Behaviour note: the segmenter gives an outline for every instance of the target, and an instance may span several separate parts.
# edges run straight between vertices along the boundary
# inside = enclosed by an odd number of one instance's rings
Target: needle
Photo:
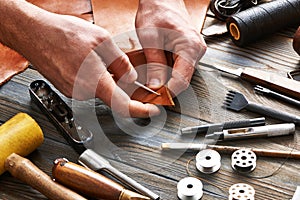
[[[136,81],[135,80],[134,84],[150,92],[159,96],[162,94],[156,92],[142,84]]]

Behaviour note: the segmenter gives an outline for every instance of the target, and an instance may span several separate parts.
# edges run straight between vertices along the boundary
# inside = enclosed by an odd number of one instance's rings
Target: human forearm
[[[29,3],[24,0],[2,0],[0,8],[0,24],[1,22],[0,31],[0,41],[4,44],[19,52],[24,55],[24,51],[29,51],[28,50],[28,46],[32,40],[32,39],[37,37],[34,30],[39,30],[41,22],[40,23],[39,19],[43,19],[47,16],[48,12],[41,9]],[[25,50],[24,46],[26,46],[26,50]]]

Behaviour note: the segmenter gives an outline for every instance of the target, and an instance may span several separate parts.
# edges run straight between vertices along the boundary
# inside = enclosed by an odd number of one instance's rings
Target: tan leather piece
[[[138,40],[137,36],[135,32],[135,18],[138,7],[139,0],[121,0],[123,1],[115,0],[91,0],[95,24],[100,26],[104,28],[110,32],[114,36],[114,40],[117,44],[123,51],[128,52],[138,49],[141,49],[141,46]],[[192,22],[197,30],[200,32],[202,29],[210,2],[210,0],[185,0],[185,4],[188,11],[191,17]]]
[[[164,86],[155,91],[159,93],[160,95],[153,94],[142,88],[138,88],[134,85],[130,86],[132,87],[128,86],[128,91],[135,91],[133,92],[129,92],[130,95],[132,100],[137,100],[144,103],[151,103],[157,105],[170,106],[174,106],[175,104],[174,103],[171,95],[168,88]],[[146,67],[142,67],[146,65],[146,59],[143,50],[135,50],[137,51],[128,52],[127,55],[129,57],[130,61],[137,70],[139,79],[138,80],[139,82],[144,83],[146,79]],[[168,66],[172,66],[172,54],[167,52],[165,52],[167,58]]]
[[[92,12],[91,1],[89,0],[26,0],[29,2],[39,7],[51,12],[59,14],[70,15],[79,17],[85,19],[85,20],[93,22],[93,16]]]
[[[29,62],[24,58],[16,52],[5,46],[0,43],[0,86],[6,82],[14,76],[14,75],[23,71],[28,67]]]
[[[136,89],[133,94],[132,93],[131,99],[143,102],[144,103],[149,103],[157,105],[169,106],[173,106],[175,105],[173,101],[170,93],[167,87],[164,86],[155,91],[161,95],[157,95],[149,92],[141,88]]]

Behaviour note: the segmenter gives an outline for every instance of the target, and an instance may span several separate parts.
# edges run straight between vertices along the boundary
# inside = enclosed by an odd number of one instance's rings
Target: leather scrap
[[[33,4],[50,12],[56,13],[59,14],[70,15],[78,17],[84,19],[88,21],[93,22],[93,20],[92,9],[90,0],[26,0],[29,2]]]
[[[145,103],[149,103],[157,105],[168,106],[172,106],[176,105],[174,103],[171,95],[168,88],[166,86],[162,86],[162,87],[155,91],[160,94],[159,96],[148,91],[142,88],[137,88],[136,86],[132,86],[131,90],[135,90],[134,91],[131,96],[131,99],[140,101],[141,102]],[[147,64],[146,59],[143,50],[135,50],[137,51],[128,52],[127,55],[128,56],[130,61],[137,70],[139,79],[143,79],[139,82],[145,82],[142,80],[146,80],[146,67],[141,67],[141,69],[138,67]],[[172,54],[169,52],[165,52],[167,59],[168,66],[172,66],[173,65]]]
[[[172,97],[167,87],[165,85],[157,90],[155,90],[156,92],[160,94],[161,95],[158,95],[151,93],[147,91],[142,88],[139,88],[135,90],[131,97],[131,99],[143,102],[144,103],[149,103],[157,105],[169,106],[173,106],[175,105],[172,99]]]
[[[5,46],[0,43],[0,72],[1,70],[0,77],[0,86],[12,78],[14,75],[19,73],[23,71],[28,67],[29,63],[27,60],[16,52]]]

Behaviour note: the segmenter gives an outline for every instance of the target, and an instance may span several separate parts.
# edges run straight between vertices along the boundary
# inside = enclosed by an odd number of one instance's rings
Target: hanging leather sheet
[[[135,18],[138,7],[139,0],[100,0],[91,0],[94,18],[94,23],[104,28],[110,32],[114,36],[114,40],[123,51],[128,52],[136,50],[141,48],[137,36],[135,32]],[[188,11],[191,17],[192,22],[197,30],[200,32],[203,26],[208,8],[211,0],[185,0],[185,4]]]

